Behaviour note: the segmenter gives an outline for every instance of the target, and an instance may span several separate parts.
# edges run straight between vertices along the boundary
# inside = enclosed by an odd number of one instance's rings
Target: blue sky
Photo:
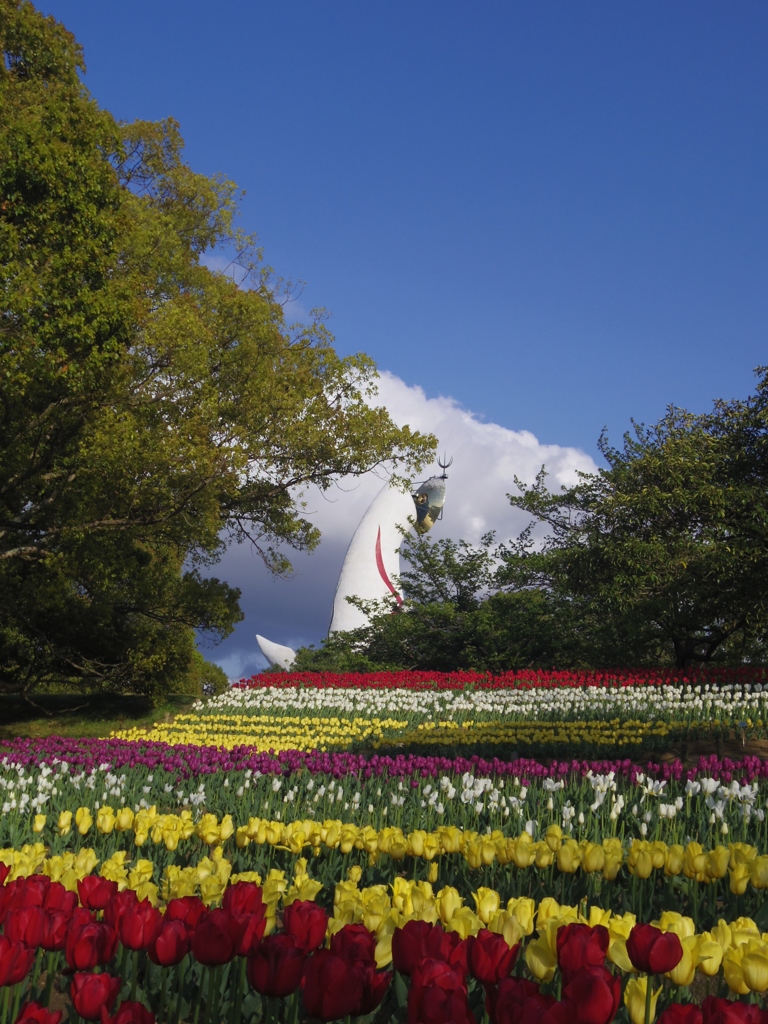
[[[752,369],[766,359],[768,307],[768,60],[768,4],[682,0],[518,2],[292,0],[257,2],[50,0],[42,7],[64,21],[85,47],[88,88],[121,119],[174,117],[180,122],[191,166],[205,173],[222,172],[246,190],[241,224],[259,234],[268,262],[282,275],[307,282],[295,308],[328,307],[340,352],[366,351],[381,367],[429,398],[448,397],[491,426],[532,433],[541,443],[579,448],[592,458],[604,424],[616,442],[631,420],[655,421],[669,403],[704,411],[714,397],[746,396],[753,384]]]

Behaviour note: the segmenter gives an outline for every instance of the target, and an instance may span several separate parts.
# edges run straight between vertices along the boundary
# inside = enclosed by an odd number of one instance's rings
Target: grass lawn
[[[154,706],[149,698],[132,695],[95,695],[35,694],[28,700],[4,696],[0,700],[0,741],[19,737],[42,738],[53,735],[68,737],[106,737],[114,730],[146,725],[148,729],[156,722],[188,709],[195,697],[180,695],[159,706]]]

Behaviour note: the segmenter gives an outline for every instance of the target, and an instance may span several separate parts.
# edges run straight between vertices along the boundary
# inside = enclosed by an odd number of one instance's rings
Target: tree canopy
[[[756,394],[744,400],[718,401],[710,413],[695,414],[672,407],[653,428],[635,427],[619,450],[602,438],[599,445],[608,467],[558,494],[548,493],[544,475],[510,501],[547,526],[547,538],[538,549],[528,536],[509,548],[500,582],[513,586],[543,586],[593,607],[615,623],[633,631],[650,649],[662,647],[678,667],[707,662],[716,657],[759,655],[768,624],[768,601],[764,584],[768,566],[768,379],[762,369]]]
[[[83,54],[70,33],[24,0],[0,0],[0,295],[0,690],[25,691],[45,679],[71,679],[146,690],[171,687],[190,666],[196,628],[224,637],[240,616],[237,591],[206,573],[230,542],[252,543],[275,572],[286,567],[285,545],[309,549],[318,542],[318,532],[302,515],[301,492],[309,483],[324,489],[340,476],[361,474],[384,462],[418,470],[434,448],[434,439],[394,424],[386,410],[374,405],[376,368],[364,354],[340,359],[321,316],[304,326],[287,324],[280,283],[262,263],[254,241],[234,227],[238,195],[232,182],[195,173],[182,160],[183,143],[175,121],[120,123],[99,107],[82,83]],[[233,255],[246,276],[240,284],[204,264],[213,248]]]

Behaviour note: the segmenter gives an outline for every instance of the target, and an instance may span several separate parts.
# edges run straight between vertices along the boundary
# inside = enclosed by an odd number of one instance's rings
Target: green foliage
[[[2,319],[0,329],[0,691],[25,691],[45,680],[96,681],[100,686],[149,693],[172,691],[188,676],[197,628],[218,639],[228,634],[240,617],[237,590],[204,574],[231,541],[252,543],[275,572],[289,566],[277,544],[311,549],[319,533],[301,514],[301,489],[311,483],[325,489],[341,474],[361,474],[385,461],[417,469],[433,449],[435,440],[396,426],[384,409],[372,406],[376,368],[363,354],[340,360],[321,318],[289,329],[283,315],[279,288],[248,237],[233,229],[237,192],[231,182],[196,174],[183,162],[181,137],[175,122],[119,124],[90,97],[80,81],[82,54],[69,33],[23,0],[0,0],[0,247]],[[216,246],[237,255],[247,286],[203,266],[201,256]]]
[[[198,697],[207,694],[217,694],[225,692],[230,686],[225,672],[217,665],[205,658],[199,650],[195,650],[192,655],[190,666],[187,676],[181,688],[175,692],[193,694]]]
[[[498,580],[515,589],[532,586],[549,588],[554,594],[577,602],[590,614],[608,620],[618,632],[632,638],[634,649],[645,653],[638,664],[646,664],[649,651],[680,667],[717,659],[736,662],[762,653],[768,624],[768,601],[764,584],[768,566],[768,383],[763,369],[757,393],[744,401],[717,402],[711,414],[695,415],[672,407],[658,425],[625,435],[623,449],[612,449],[603,436],[600,446],[609,467],[594,475],[583,475],[578,485],[551,495],[542,471],[532,489],[520,485],[521,496],[509,499],[549,528],[542,546],[535,547],[529,530],[502,553],[505,563]],[[631,645],[618,663],[627,665]]]

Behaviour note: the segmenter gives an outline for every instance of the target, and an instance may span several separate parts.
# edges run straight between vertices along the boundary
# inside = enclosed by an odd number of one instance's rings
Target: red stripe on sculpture
[[[375,548],[376,563],[378,571],[383,581],[395,598],[398,605],[403,605],[403,600],[389,578],[384,565],[381,549],[381,531],[379,526],[378,530]]]

